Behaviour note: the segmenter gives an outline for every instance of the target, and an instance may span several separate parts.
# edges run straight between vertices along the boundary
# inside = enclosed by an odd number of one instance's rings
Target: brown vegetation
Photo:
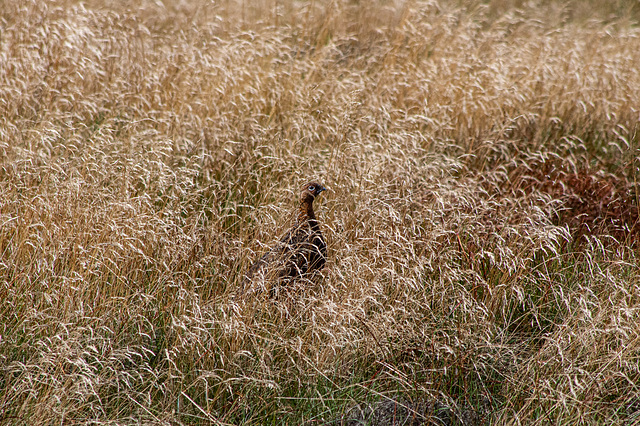
[[[640,102],[640,12],[636,1],[572,0],[409,1],[405,2],[190,1],[4,0],[0,9],[0,422],[42,424],[323,424],[363,407],[362,419],[402,412],[420,421],[437,420],[436,408],[455,424],[463,411],[491,424],[633,424],[640,417],[640,279],[638,260],[638,138]],[[282,301],[265,298],[238,300],[233,297],[251,260],[287,229],[293,191],[311,175],[333,189],[317,207],[327,245],[327,262],[317,281]]]
[[[535,165],[535,179],[531,186],[562,202],[562,208],[558,209],[557,223],[568,225],[572,232],[574,241],[580,241],[583,236],[596,235],[613,238],[612,244],[636,245],[640,240],[640,226],[636,185],[628,181],[625,177],[592,169],[568,170],[568,166],[560,160]]]

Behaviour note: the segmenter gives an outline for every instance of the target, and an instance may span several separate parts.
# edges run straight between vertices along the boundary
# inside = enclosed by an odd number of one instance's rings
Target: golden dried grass
[[[0,61],[0,417],[5,422],[285,424],[330,422],[355,404],[401,397],[475,410],[483,421],[495,423],[614,423],[638,420],[639,282],[637,256],[637,192],[640,35],[634,21],[638,12],[634,2],[473,2],[307,3],[285,2],[78,2],[61,0],[54,2],[4,1],[1,14]],[[245,267],[285,229],[299,183],[313,176],[333,189],[316,207],[331,253],[323,278],[276,302],[262,298],[240,302],[231,297]],[[633,214],[613,232],[606,226],[583,229],[564,219],[575,201],[572,183],[585,169],[594,177],[612,177]],[[608,209],[590,208],[577,213],[608,214]],[[548,164],[557,164],[562,173],[544,172]],[[576,191],[582,203],[596,199]]]

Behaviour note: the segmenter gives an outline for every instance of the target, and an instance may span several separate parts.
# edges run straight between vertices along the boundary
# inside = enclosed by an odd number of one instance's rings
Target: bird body
[[[297,218],[294,225],[279,241],[274,248],[260,258],[250,266],[244,276],[243,284],[245,288],[258,279],[264,282],[274,280],[285,281],[305,276],[323,268],[326,261],[326,244],[313,208],[313,202],[320,193],[327,189],[317,182],[310,182],[303,186],[300,195],[300,203]]]

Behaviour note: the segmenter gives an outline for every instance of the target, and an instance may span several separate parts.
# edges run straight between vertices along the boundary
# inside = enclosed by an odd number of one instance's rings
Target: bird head
[[[326,188],[319,183],[315,182],[309,182],[302,187],[301,196],[301,201],[313,201],[317,195],[326,190]]]

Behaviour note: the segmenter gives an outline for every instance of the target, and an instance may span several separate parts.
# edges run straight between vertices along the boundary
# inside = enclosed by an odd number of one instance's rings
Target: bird
[[[314,180],[302,186],[299,197],[299,207],[294,225],[278,242],[272,249],[257,260],[248,268],[243,278],[243,285],[244,289],[251,288],[254,281],[261,280],[263,286],[269,281],[278,281],[283,284],[300,277],[306,277],[323,268],[326,262],[326,243],[322,233],[313,208],[313,202],[320,193],[328,189]],[[274,287],[270,292],[273,297]]]

